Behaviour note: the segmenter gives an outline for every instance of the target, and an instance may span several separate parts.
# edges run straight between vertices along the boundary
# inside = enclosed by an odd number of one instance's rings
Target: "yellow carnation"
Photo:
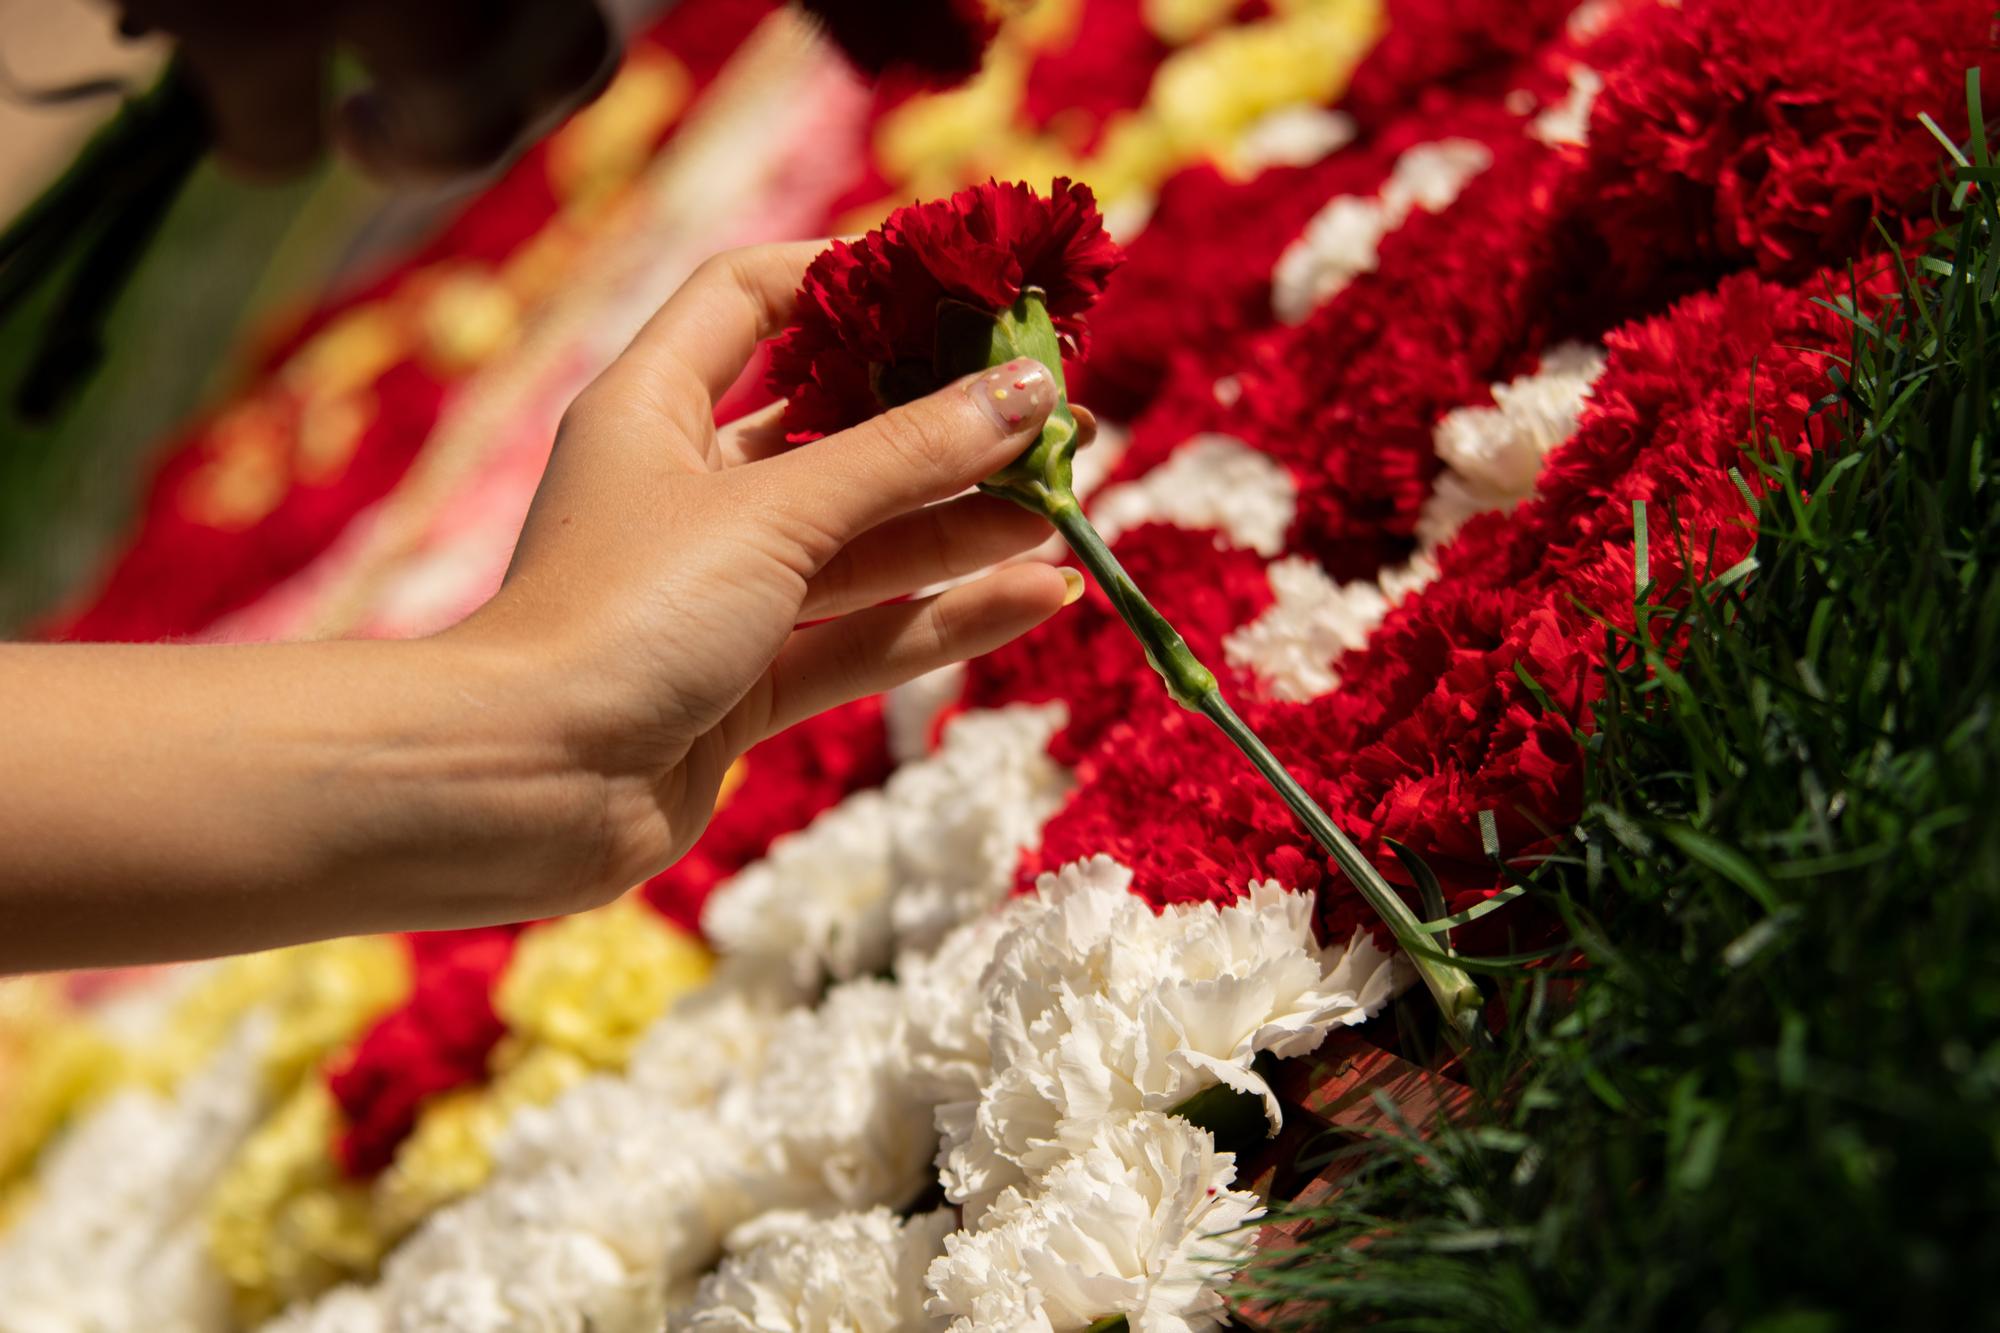
[[[209,1199],[207,1213],[211,1256],[233,1289],[238,1317],[246,1323],[259,1322],[290,1301],[313,1295],[349,1275],[372,1271],[387,1246],[371,1217],[368,1186],[343,1179],[328,1149],[339,1113],[322,1079],[306,1080],[238,1151]]]
[[[552,1102],[561,1092],[591,1072],[591,1066],[571,1052],[550,1046],[537,1046],[515,1055],[501,1055],[506,1067],[485,1087],[458,1090],[425,1105],[413,1134],[399,1147],[394,1161],[374,1185],[373,1215],[383,1235],[399,1238],[435,1210],[481,1187],[491,1174],[493,1144],[519,1109]]]
[[[495,1010],[522,1043],[552,1045],[569,1051],[595,1067],[622,1066],[635,1039],[664,1011],[670,1001],[708,978],[711,956],[697,940],[629,896],[606,907],[570,917],[524,934],[496,992]]]
[[[1269,18],[1234,26],[1225,25],[1235,0],[1149,0],[1145,17],[1165,41],[1182,44],[1157,70],[1143,106],[1113,115],[1090,155],[1075,152],[1074,126],[1056,123],[1043,133],[1028,128],[1021,115],[1022,96],[1037,47],[1063,34],[1066,16],[1043,6],[1004,27],[978,77],[956,90],[912,98],[885,117],[877,131],[874,153],[897,188],[881,208],[858,210],[844,225],[870,226],[896,201],[944,195],[991,176],[1042,185],[1058,174],[1088,182],[1108,207],[1128,200],[1143,208],[1166,175],[1195,161],[1226,158],[1239,134],[1263,116],[1286,106],[1321,106],[1335,99],[1383,29],[1382,0],[1283,0]]]

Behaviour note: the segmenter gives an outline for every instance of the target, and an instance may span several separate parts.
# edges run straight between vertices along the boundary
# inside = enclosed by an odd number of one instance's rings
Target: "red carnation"
[[[405,1004],[382,1018],[361,1038],[344,1064],[327,1070],[327,1084],[344,1117],[333,1151],[348,1176],[367,1177],[385,1168],[414,1126],[423,1103],[434,1095],[478,1081],[486,1072],[488,1056],[506,1032],[491,1003],[492,992],[512,955],[519,926],[502,926],[405,936],[412,955],[412,992]]]
[[[945,380],[934,363],[940,302],[955,301],[997,314],[1009,310],[1029,288],[1040,289],[1056,331],[1080,354],[1086,336],[1081,317],[1098,297],[1121,256],[1105,231],[1090,188],[1059,177],[1045,200],[1023,184],[989,182],[943,200],[901,208],[857,242],[837,242],[807,269],[794,324],[772,347],[770,381],[773,390],[790,400],[785,419],[789,439],[800,443],[849,427],[889,406],[921,395]]]
[[[819,0],[801,0],[803,9],[819,20],[857,68],[872,78],[892,73],[912,75],[928,83],[960,82],[974,74],[997,27],[983,0]]]

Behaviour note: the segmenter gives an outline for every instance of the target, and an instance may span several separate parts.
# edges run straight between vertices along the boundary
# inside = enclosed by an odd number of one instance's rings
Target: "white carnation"
[[[1377,265],[1381,240],[1401,226],[1414,209],[1438,213],[1451,206],[1470,181],[1491,166],[1491,151],[1473,140],[1448,139],[1412,147],[1399,157],[1382,189],[1374,196],[1338,196],[1325,204],[1281,255],[1272,274],[1273,311],[1286,323],[1302,323],[1312,312]]]
[[[138,1086],[113,1093],[48,1148],[36,1172],[34,1199],[0,1240],[0,1318],[10,1333],[72,1333],[76,1330],[144,1328],[185,1333],[229,1326],[228,1285],[208,1260],[201,1205],[238,1146],[268,1108],[257,1060],[270,1034],[268,1015],[256,1011],[235,1027],[212,1058],[167,1096]]]
[[[1590,116],[1597,96],[1604,86],[1602,76],[1588,67],[1579,64],[1570,69],[1568,90],[1563,98],[1540,112],[1527,129],[1530,136],[1551,147],[1566,145],[1587,146]]]
[[[1104,1123],[1144,1110],[1168,1110],[1218,1082],[1261,1099],[1275,1129],[1279,1104],[1251,1062],[1264,1050],[1285,1057],[1314,1049],[1333,1026],[1363,1022],[1386,1004],[1396,982],[1389,958],[1361,932],[1341,947],[1321,948],[1312,936],[1310,898],[1260,883],[1234,904],[1180,904],[1158,914],[1128,892],[1130,872],[1100,856],[1045,877],[1000,944],[980,985],[988,1015],[991,1070],[970,1115],[942,1115],[941,1173],[948,1196],[975,1222],[1001,1191],[1037,1177],[1092,1140]]]
[[[919,761],[931,753],[934,728],[938,718],[962,694],[966,672],[964,663],[953,663],[924,673],[892,689],[882,696],[884,728],[892,761],[899,765]]]
[[[750,989],[713,983],[684,996],[641,1035],[627,1064],[626,1079],[647,1094],[651,1106],[710,1106],[723,1087],[755,1066],[775,1026],[779,1012],[769,997]]]
[[[1211,1328],[1224,1321],[1224,1306],[1216,1286],[1248,1257],[1252,1239],[1244,1226],[1262,1213],[1255,1196],[1228,1188],[1234,1180],[1234,1156],[1216,1151],[1209,1133],[1176,1116],[1146,1112],[1101,1123],[1081,1151],[1054,1167],[1032,1188],[1010,1189],[998,1199],[979,1229],[946,1237],[946,1252],[928,1270],[932,1315],[951,1318],[954,1333],[1007,1329],[1079,1330],[1106,1316],[1124,1315],[1137,1333],[1170,1333]]]
[[[935,1142],[931,1104],[920,1095],[903,1054],[907,1031],[901,994],[890,983],[866,978],[834,987],[817,1010],[792,1012],[778,1025],[755,1077],[724,1091],[710,1119],[727,1126],[743,1157],[743,1187],[756,1204],[746,1215],[772,1207],[809,1208],[831,1204],[852,1209],[905,1203],[923,1189]]]
[[[536,1232],[536,1244],[516,1250],[517,1266],[501,1271],[457,1269],[438,1273],[402,1288],[396,1308],[395,1333],[590,1333],[591,1329],[611,1326],[606,1312],[614,1306],[604,1295],[632,1285],[626,1269],[614,1253],[593,1238],[573,1232]]]
[[[731,1242],[734,1252],[704,1281],[691,1305],[668,1320],[671,1333],[901,1333],[928,1328],[924,1274],[957,1224],[950,1210],[934,1211],[903,1220],[885,1208],[824,1218],[796,1213],[773,1215],[755,1223],[755,1237]]]
[[[1150,521],[1191,529],[1215,529],[1229,544],[1272,557],[1281,551],[1296,510],[1297,482],[1281,463],[1232,436],[1205,433],[1180,444],[1166,461],[1136,480],[1104,489],[1089,506],[1093,522],[1107,542]]]
[[[1302,703],[1331,692],[1340,682],[1334,665],[1344,653],[1361,648],[1393,605],[1377,583],[1365,580],[1337,584],[1311,557],[1293,556],[1274,561],[1266,570],[1273,596],[1272,604],[1255,619],[1226,636],[1223,645],[1225,657],[1233,666],[1251,671],[1274,698]]]
[[[1434,429],[1434,449],[1442,462],[1469,485],[1499,504],[1520,499],[1532,492],[1543,459],[1574,432],[1590,391],[1606,366],[1601,349],[1566,342],[1550,350],[1534,372],[1492,387],[1494,406],[1460,408],[1446,414]]]
[[[830,976],[847,978],[873,970],[887,961],[890,942],[888,907],[891,879],[887,796],[877,789],[850,795],[801,829],[776,839],[763,857],[718,886],[702,910],[702,930],[720,952],[738,962],[759,962],[788,979],[802,998]]]
[[[386,1325],[376,1291],[350,1283],[330,1290],[315,1301],[296,1305],[262,1326],[262,1333],[384,1333]]]
[[[962,715],[948,724],[937,752],[928,760],[900,767],[887,785],[890,858],[894,897],[889,909],[897,944],[904,949],[931,947],[953,927],[1000,903],[1012,885],[1021,852],[1039,847],[1042,830],[1072,785],[1070,775],[1046,753],[1050,742],[1066,719],[1066,706],[1021,704]]]
[[[996,945],[1033,904],[1023,898],[956,927],[932,952],[909,952],[898,959],[896,974],[907,1020],[906,1056],[921,1092],[930,1101],[940,1104],[974,1101],[991,1064],[989,1045],[990,1019],[978,982],[992,959]]]
[[[729,961],[731,975],[770,971],[803,998],[829,979],[847,980],[885,969],[898,935],[907,944],[933,942],[955,924],[1004,897],[1021,850],[1037,845],[1042,827],[1069,787],[1068,774],[1047,756],[1047,744],[1065,717],[1062,704],[1016,706],[961,716],[949,725],[935,754],[901,766],[883,789],[852,794],[798,832],[777,840],[767,855],[718,888],[703,911],[703,929]]]
[[[1274,166],[1303,166],[1313,164],[1353,142],[1358,129],[1351,115],[1313,105],[1293,104],[1275,108],[1252,123],[1235,141],[1232,166],[1239,172],[1250,176]]]

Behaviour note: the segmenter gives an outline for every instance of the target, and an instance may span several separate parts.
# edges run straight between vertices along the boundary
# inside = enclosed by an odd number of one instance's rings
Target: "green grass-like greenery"
[[[1586,815],[1574,843],[1532,877],[1530,893],[1563,925],[1577,968],[1516,971],[1501,982],[1509,1017],[1494,1049],[1468,1058],[1478,1104],[1459,1124],[1339,1143],[1355,1172],[1296,1249],[1267,1255],[1245,1278],[1245,1295],[1291,1301],[1280,1327],[1807,1331],[2000,1327],[2000,923],[2000,524],[1993,499],[2000,474],[2000,221],[1983,134],[1975,134],[1939,234],[1885,308],[1840,299],[1852,346],[1830,371],[1823,446],[1802,466],[1771,441],[1753,439],[1744,459],[1772,484],[1759,506],[1754,574],[1642,595],[1641,615],[1686,649],[1674,663],[1634,635],[1608,633],[1604,692],[1590,744]],[[1651,517],[1656,548],[1675,527],[1657,504]]]

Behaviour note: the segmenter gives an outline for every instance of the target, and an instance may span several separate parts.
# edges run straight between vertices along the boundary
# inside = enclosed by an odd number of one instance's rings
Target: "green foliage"
[[[1282,1327],[1807,1330],[1996,1326],[1990,1279],[2000,1272],[2000,742],[1991,723],[2000,695],[2000,449],[2000,217],[1989,191],[1958,188],[1949,224],[1887,304],[1835,297],[1853,332],[1820,411],[1824,442],[1803,465],[1770,440],[1754,439],[1744,461],[1766,479],[1753,572],[1739,568],[1701,587],[1650,589],[1639,619],[1653,634],[1607,633],[1606,686],[1589,757],[1587,812],[1574,844],[1526,886],[1566,932],[1573,969],[1502,970],[1507,1023],[1494,1051],[1471,1056],[1477,1113],[1428,1137],[1376,1136],[1335,1145],[1355,1172],[1297,1249],[1270,1255],[1245,1278],[1248,1295],[1293,1301]],[[1650,515],[1653,550],[1686,537],[1658,502]],[[1962,180],[1995,177],[1979,136]],[[1654,644],[1683,645],[1671,663]]]

